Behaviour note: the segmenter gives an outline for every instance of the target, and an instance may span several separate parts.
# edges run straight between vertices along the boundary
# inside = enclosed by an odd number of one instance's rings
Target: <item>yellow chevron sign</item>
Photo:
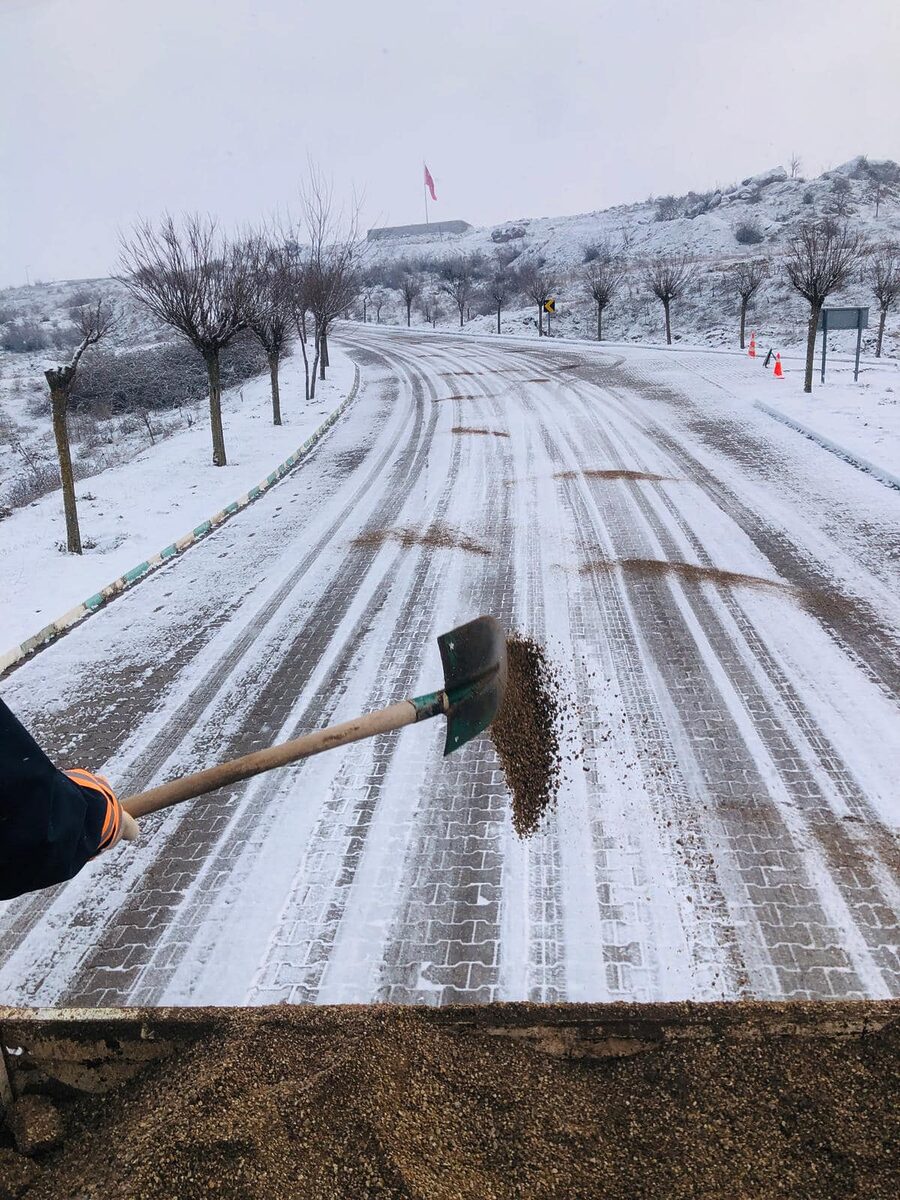
[[[551,298],[544,303],[544,310],[548,313],[555,313],[555,299]]]

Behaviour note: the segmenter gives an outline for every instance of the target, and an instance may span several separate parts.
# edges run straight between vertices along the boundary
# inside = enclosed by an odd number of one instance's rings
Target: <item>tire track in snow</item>
[[[115,944],[108,945],[109,982],[119,987],[106,989],[119,995],[136,975],[168,909],[172,908],[198,868],[199,858],[179,873],[170,869],[174,861],[184,862],[184,852],[178,845],[203,816],[207,836],[212,836],[228,822],[221,801],[203,801],[168,816],[158,837],[128,854],[103,863],[104,892],[98,896],[96,876],[92,881],[83,875],[58,891],[63,902],[70,900],[63,911],[43,920],[48,944],[46,951],[39,947],[37,962],[13,977],[23,996],[32,1000],[35,986],[44,1003],[56,998],[60,984],[52,981],[66,979],[71,996],[80,995],[82,983],[72,979],[72,964],[79,954],[89,953],[103,920],[113,920],[116,928],[120,925],[132,891],[139,895],[144,907],[131,903],[131,936],[118,927],[105,936]],[[399,479],[406,479],[415,449],[421,441],[424,417],[419,413],[405,442],[388,441],[388,447],[330,529],[332,535],[353,512],[355,504],[374,486],[385,488],[380,472],[396,453],[400,455]],[[268,629],[267,621],[278,616],[275,603],[241,635],[236,657],[237,662]],[[207,702],[207,714],[217,702],[216,683],[228,682],[219,665],[214,663],[208,677],[212,692],[197,689],[198,700]],[[150,772],[139,774],[120,791],[135,791],[149,780],[162,763],[157,758]],[[183,707],[179,712],[189,739],[202,707],[192,715]],[[156,877],[163,873],[163,887],[148,888],[142,871],[153,872],[156,859]],[[239,731],[228,744],[235,754],[244,749]],[[323,552],[330,548],[327,536],[316,547]],[[216,746],[214,758],[225,757],[223,747]],[[302,578],[305,559],[293,577]],[[172,859],[171,847],[176,846],[177,861]],[[5,967],[20,966],[7,958]],[[163,730],[162,753],[167,735]],[[215,538],[205,544],[212,548]]]
[[[865,985],[900,995],[900,967],[896,951],[900,894],[896,879],[897,848],[892,832],[885,828],[848,769],[769,650],[737,597],[727,590],[717,595],[714,606],[701,589],[685,591],[716,653],[737,689],[795,807],[805,821],[804,840],[811,837],[881,975]],[[668,560],[681,559],[685,547],[678,544],[656,509],[661,509],[675,524],[694,557],[706,566],[715,564],[666,489],[634,490],[633,498]],[[815,972],[816,994],[842,994],[851,983],[846,952],[834,944],[813,955],[779,940],[772,953],[784,960],[778,971],[785,989],[806,964]],[[771,885],[765,869],[754,876],[759,887]],[[858,824],[848,828],[843,822],[841,808]],[[753,658],[761,670],[752,672],[746,660]],[[771,877],[781,878],[782,868],[775,863]],[[729,629],[723,619],[723,607],[734,625]]]
[[[886,980],[876,967],[879,953],[867,953],[862,937],[847,936],[848,913],[828,870],[806,871],[811,852],[808,828],[791,817],[791,806],[785,807],[785,788],[797,806],[810,810],[808,772],[799,773],[794,750],[765,732],[774,725],[773,714],[760,710],[760,691],[701,591],[672,581],[628,579],[628,587],[640,594],[645,630],[666,629],[657,653],[657,667],[668,675],[674,694],[685,698],[684,724],[709,782],[708,791],[726,825],[731,842],[744,848],[734,855],[777,971],[779,988],[785,994],[805,996],[885,994]],[[670,539],[661,542],[650,521],[635,518],[635,508],[645,515],[648,492],[635,485],[627,486],[631,504],[626,506],[621,489],[612,497],[605,491],[607,506],[620,508],[619,537],[615,557],[682,557]],[[710,654],[723,673],[717,686],[709,679],[711,700],[706,703],[704,727],[715,721],[712,739],[691,733],[697,724],[691,693],[679,688],[677,676],[688,673],[692,655],[710,660]],[[610,432],[604,437],[593,415],[583,422],[582,439],[592,436],[605,459],[632,467],[643,459],[615,453]],[[681,598],[683,613],[690,609],[703,633],[700,637],[666,617],[670,591]],[[740,804],[723,806],[721,799],[733,785],[726,777],[743,756],[736,778],[743,779]],[[739,705],[727,702],[729,690],[749,709],[750,722],[739,722]],[[767,756],[775,767],[778,779],[773,787]],[[672,656],[678,658],[680,673],[669,669]],[[762,773],[754,779],[754,760],[759,760]],[[745,820],[748,806],[755,813],[752,821]],[[728,709],[737,723],[729,728]],[[717,750],[721,750],[721,765],[716,769]]]
[[[178,839],[170,838],[164,851],[141,878],[103,936],[94,938],[91,951],[66,989],[67,1004],[123,1004],[154,961],[154,949],[182,906],[194,899],[194,881],[200,875],[215,882],[214,887],[226,886],[228,869],[241,854],[245,835],[241,819],[261,822],[276,805],[270,800],[278,785],[272,780],[251,791],[246,783],[224,791],[210,800],[195,801]],[[204,759],[203,740],[216,758],[248,753],[268,745],[287,720],[360,589],[366,582],[376,551],[365,545],[351,547],[342,558],[337,574],[320,595],[297,633],[289,634],[277,668],[242,710],[239,732],[223,747],[214,735],[198,740],[197,750]],[[367,516],[361,532],[381,529],[392,522],[424,466],[437,413],[426,414],[424,399],[418,386],[411,387],[413,422],[400,454],[391,468],[381,495]],[[155,997],[164,987],[187,943],[171,941],[172,951],[156,963],[145,991]],[[189,928],[198,927],[205,905],[187,914]],[[378,593],[370,602],[369,621],[373,618],[384,597]],[[320,553],[333,552],[334,541],[319,540]],[[349,517],[356,506],[350,501],[342,512]],[[338,672],[331,685],[339,692],[341,680]],[[304,577],[299,571],[291,581],[297,587]],[[153,913],[152,926],[147,924],[147,910]],[[380,472],[372,471],[367,478],[373,482]]]

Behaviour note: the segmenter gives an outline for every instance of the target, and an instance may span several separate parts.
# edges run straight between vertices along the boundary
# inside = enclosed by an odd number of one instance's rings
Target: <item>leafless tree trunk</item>
[[[411,307],[422,291],[422,282],[421,277],[408,271],[402,278],[399,289],[406,307],[407,327],[411,326]]]
[[[762,260],[751,260],[738,264],[734,271],[734,284],[740,298],[740,319],[739,340],[740,348],[745,349],[745,335],[746,317],[749,304],[759,289],[768,274],[769,268],[767,263]]]
[[[67,418],[69,401],[80,361],[86,350],[101,340],[113,326],[113,318],[109,309],[104,307],[101,300],[94,306],[84,306],[79,315],[79,324],[82,340],[69,365],[46,370],[45,375],[50,391],[52,422],[58,457],[66,527],[68,552],[81,555],[83,551],[77,512],[76,497]]]
[[[247,321],[251,331],[265,352],[270,372],[273,424],[280,426],[282,422],[280,401],[279,368],[281,357],[289,343],[291,313],[294,305],[294,280],[289,252],[280,244],[275,244],[264,234],[256,234],[248,238],[245,247],[249,279],[247,311]]]
[[[666,341],[668,345],[672,344],[670,310],[671,302],[689,289],[696,279],[696,271],[690,260],[685,255],[658,255],[645,269],[644,277],[646,286],[662,303],[665,316]]]
[[[440,281],[439,290],[452,298],[458,311],[460,329],[464,326],[465,310],[470,297],[473,285],[473,264],[471,259],[464,255],[458,255],[442,263],[439,269]]]
[[[609,247],[604,247],[595,260],[590,263],[585,272],[583,283],[587,293],[593,300],[597,309],[597,340],[602,341],[602,323],[603,313],[619,289],[624,273],[624,265],[619,257],[613,254]]]
[[[539,337],[544,335],[543,322],[544,306],[552,296],[558,285],[555,277],[539,262],[525,266],[519,274],[520,285],[524,294],[537,305],[539,317]]]
[[[900,297],[900,246],[891,244],[879,248],[870,255],[867,264],[866,277],[876,297],[879,307],[879,320],[876,351],[876,357],[881,357],[887,316],[889,310]]]
[[[180,229],[172,217],[166,214],[157,231],[147,222],[140,223],[130,239],[123,239],[121,249],[122,283],[161,321],[179,331],[205,359],[209,381],[209,400],[214,466],[224,466],[227,462],[221,411],[220,352],[248,323],[248,309],[252,289],[244,247],[232,244],[219,235],[215,221],[194,214],[184,218]]]
[[[309,250],[306,266],[306,290],[309,308],[315,319],[315,350],[310,393],[314,398],[316,374],[325,380],[328,363],[328,337],[332,323],[348,310],[359,295],[361,284],[359,268],[362,250],[358,237],[359,204],[355,203],[348,216],[335,208],[331,186],[312,165],[301,196]]]
[[[276,350],[267,354],[270,376],[271,391],[273,411],[273,424],[279,427],[282,423],[282,418],[280,402],[279,363],[279,354]]]
[[[517,289],[517,280],[515,275],[503,260],[498,258],[495,262],[494,269],[489,278],[486,287],[487,295],[496,309],[497,319],[497,333],[501,334],[501,312],[503,307],[515,293]]]
[[[805,222],[788,242],[784,268],[792,287],[807,299],[810,306],[804,391],[811,394],[818,319],[827,297],[847,282],[861,252],[861,239],[846,226],[837,226],[833,221]]]
[[[208,379],[210,416],[213,451],[213,464],[217,466],[226,465],[226,457],[221,407],[221,382],[219,353],[218,349],[207,350],[204,356]]]

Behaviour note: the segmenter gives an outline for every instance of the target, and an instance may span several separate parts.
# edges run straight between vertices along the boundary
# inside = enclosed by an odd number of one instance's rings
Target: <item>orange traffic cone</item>
[[[774,377],[780,379],[784,378],[784,375],[780,358],[780,353],[776,353],[774,371]]]
[[[751,335],[748,352],[748,356],[751,358],[756,358],[756,348],[755,333],[751,332]]]

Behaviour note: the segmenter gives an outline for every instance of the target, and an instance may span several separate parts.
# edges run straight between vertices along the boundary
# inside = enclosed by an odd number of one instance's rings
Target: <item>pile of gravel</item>
[[[81,1099],[69,1113],[66,1145],[41,1165],[41,1178],[24,1193],[28,1200],[193,1200],[218,1196],[255,1200],[362,1200],[369,1197],[427,1200],[634,1200],[638,1198],[746,1200],[895,1199],[900,1181],[900,1114],[890,1082],[900,1067],[898,1022],[869,1035],[728,1037],[716,1031],[659,1042],[623,1058],[581,1059],[548,1056],[516,1038],[494,1036],[488,1028],[453,1026],[423,1010],[383,1007],[335,1009],[221,1010],[210,1035],[106,1096]],[[534,1025],[552,1028],[554,1007],[534,1005]]]

